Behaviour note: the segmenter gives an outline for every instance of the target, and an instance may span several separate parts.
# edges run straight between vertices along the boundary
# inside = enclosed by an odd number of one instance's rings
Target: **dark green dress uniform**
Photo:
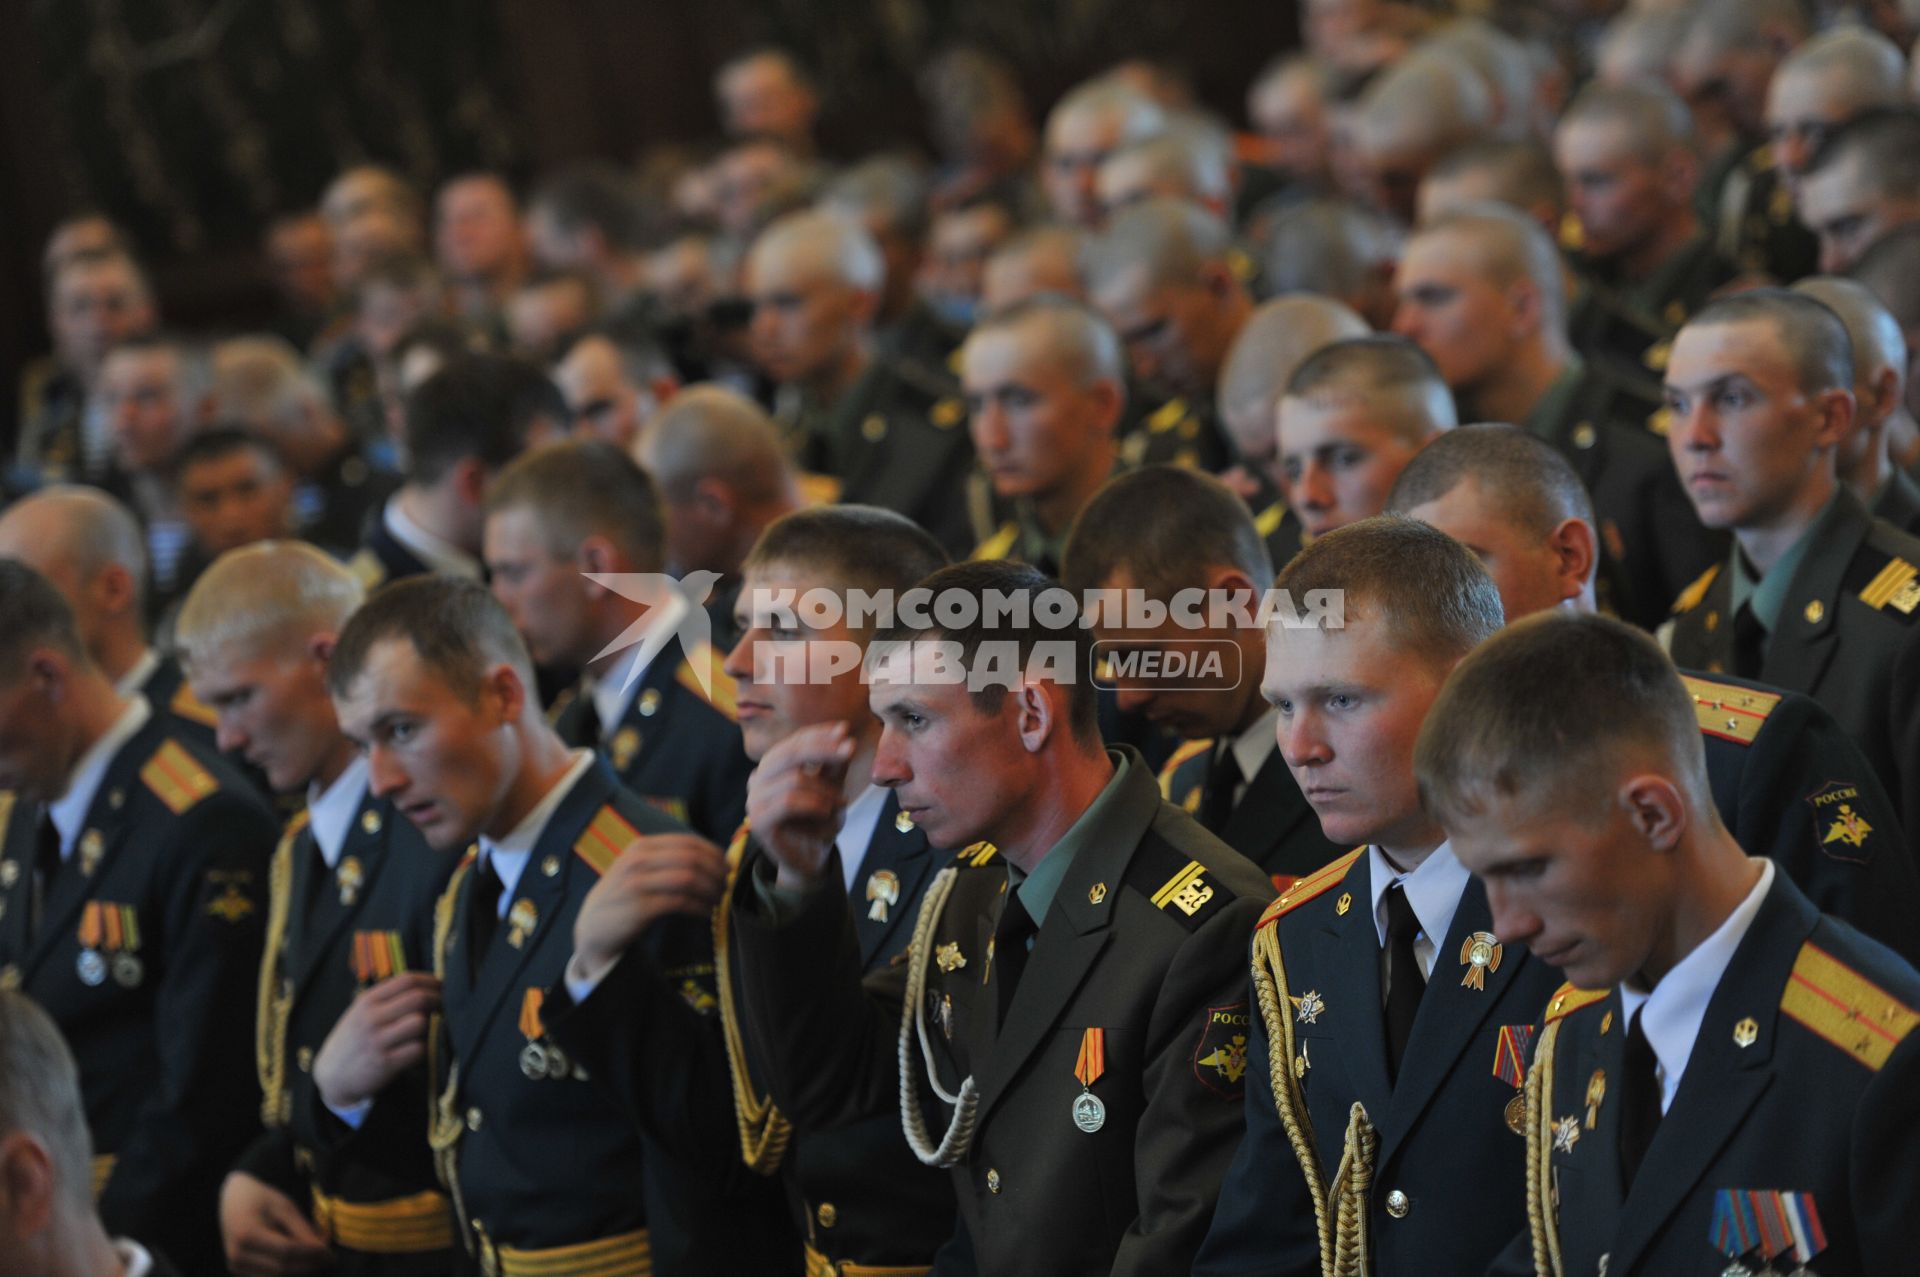
[[[1129,383],[1128,408],[1116,430],[1121,463],[1128,468],[1154,464],[1172,464],[1213,473],[1231,463],[1231,451],[1214,405],[1208,400],[1180,396],[1166,397],[1149,394]]]
[[[533,848],[475,972],[474,968],[476,860],[463,861],[435,910],[435,966],[443,981],[443,1011],[429,1050],[435,1102],[430,1139],[481,1271],[511,1277],[580,1272],[625,1277],[630,1274],[759,1271],[730,1264],[740,1247],[755,1253],[754,1229],[726,1223],[709,1180],[675,1164],[676,1132],[664,1132],[665,1144],[640,1129],[625,1101],[640,1084],[656,1094],[657,1110],[695,1124],[713,1106],[677,1102],[686,1078],[608,1076],[584,1066],[549,1033],[548,1017],[567,1010],[564,981],[578,908],[588,891],[631,838],[683,829],[650,804],[620,787],[604,760],[595,758],[562,798]],[[631,1015],[653,1017],[664,1000],[712,1014],[712,953],[707,927],[659,927],[646,954],[615,967],[632,978],[603,983],[595,993],[621,998]],[[649,1035],[656,1055],[712,1075],[721,1095],[725,1080],[698,1038],[678,1023],[674,1032]]]
[[[1303,547],[1305,539],[1304,527],[1283,496],[1263,476],[1259,492],[1249,505],[1254,515],[1256,529],[1261,535],[1276,574],[1286,566]]]
[[[254,1011],[264,924],[267,862],[278,834],[274,820],[247,784],[217,755],[175,734],[164,716],[154,715],[114,754],[86,812],[83,831],[46,884],[39,923],[30,930],[40,816],[35,804],[0,793],[0,905],[0,986],[22,988],[58,1023],[76,1058],[93,1146],[100,1211],[109,1231],[157,1247],[190,1272],[224,1271],[215,1206],[222,1177],[258,1130],[258,1088],[253,1066]]]
[[[1920,961],[1920,884],[1893,803],[1865,755],[1828,711],[1810,697],[1727,676],[1681,675],[1694,700],[1715,804],[1727,829],[1750,855],[1764,855],[1778,864],[1822,912],[1839,918],[1913,962]]]
[[[1711,237],[1703,232],[1644,280],[1632,283],[1617,278],[1604,263],[1575,261],[1585,285],[1576,299],[1569,320],[1569,341],[1583,358],[1657,401],[1673,336],[1718,291],[1736,278],[1739,268],[1719,251]]]
[[[723,656],[709,645],[686,655],[673,642],[654,657],[636,684],[619,721],[610,725],[600,724],[593,696],[580,684],[570,691],[553,724],[570,747],[597,749],[609,759],[621,785],[712,841],[724,841],[743,818],[747,780],[754,766],[746,756],[734,706],[734,683],[721,667]],[[708,672],[709,688],[702,688],[695,661]]]
[[[1920,1119],[1920,1038],[1913,1037],[1920,981],[1913,968],[1842,923],[1823,917],[1791,883],[1778,874],[1708,1003],[1677,1090],[1627,1189],[1620,1150],[1628,1034],[1618,989],[1589,993],[1566,986],[1549,1002],[1526,1083],[1530,1226],[1491,1271],[1501,1274],[1606,1272],[1613,1277],[1716,1277],[1737,1272],[1816,1272],[1825,1277],[1854,1277],[1909,1272],[1920,1249],[1920,1166],[1911,1155],[1911,1135]]]
[[[1030,502],[1022,500],[1002,500],[996,496],[986,475],[976,470],[967,477],[970,532],[977,539],[966,557],[972,561],[997,561],[1008,560],[1026,563],[1057,579],[1060,573],[1066,534],[1050,535],[1040,526]]]
[[[1703,569],[1724,557],[1729,540],[1726,534],[1703,528],[1676,474],[1664,442],[1638,423],[1654,406],[1598,369],[1573,359],[1523,424],[1530,433],[1556,447],[1572,465],[1593,498],[1603,558],[1601,582],[1606,602],[1619,617],[1650,630],[1665,618],[1670,601]]]
[[[1159,798],[1152,774],[1133,751],[1121,750],[1114,780],[1035,869],[1054,888],[1035,930],[1024,901],[1034,876],[1014,884],[990,850],[972,849],[940,871],[917,917],[910,962],[895,970],[889,998],[861,981],[862,964],[836,862],[820,888],[775,917],[759,892],[740,892],[733,917],[750,1032],[784,1069],[773,1097],[801,1134],[892,1110],[901,1115],[920,1160],[949,1167],[961,1225],[935,1265],[938,1272],[1166,1274],[1188,1270],[1240,1134],[1247,1008],[1239,952],[1271,888],[1260,871]]]
[[[1920,483],[1906,472],[1896,469],[1873,503],[1872,515],[1911,535],[1920,535]]]
[[[1712,193],[1712,207],[1705,211],[1713,222],[1716,245],[1722,254],[1748,274],[1766,275],[1785,285],[1818,272],[1819,253],[1817,236],[1797,218],[1791,194],[1779,179],[1771,146],[1764,144],[1733,161],[1719,180],[1702,183],[1702,191]]]
[[[1745,565],[1724,562],[1708,569],[1677,599],[1666,643],[1674,662],[1684,668],[1731,672],[1806,695],[1822,704],[1861,748],[1891,795],[1912,850],[1920,819],[1920,541],[1870,517],[1851,492],[1841,490],[1803,538],[1791,572],[1758,584],[1757,591],[1771,593],[1778,587],[1779,609],[1772,634],[1750,620],[1751,608],[1735,606],[1736,577],[1746,577]]]
[[[1283,893],[1296,880],[1308,876],[1342,854],[1342,849],[1324,837],[1318,820],[1277,748],[1270,748],[1260,768],[1245,783],[1244,791],[1235,802],[1231,791],[1220,792],[1241,779],[1237,764],[1230,773],[1221,762],[1232,746],[1209,738],[1184,743],[1160,770],[1161,795],[1196,817],[1209,831],[1264,870]]]
[[[273,858],[266,954],[260,976],[260,1012],[256,1055],[261,1076],[263,1133],[242,1156],[236,1168],[268,1183],[307,1209],[334,1252],[334,1271],[346,1274],[450,1273],[456,1244],[451,1205],[438,1183],[421,1116],[430,1102],[424,1068],[409,1071],[382,1092],[357,1130],[345,1135],[324,1108],[310,1074],[314,1056],[359,992],[394,974],[432,970],[432,913],[456,860],[435,853],[390,802],[374,798],[359,779],[359,800],[333,868],[328,869],[305,812],[290,823]]]
[[[1246,1135],[1230,1169],[1195,1274],[1301,1276],[1322,1273],[1322,1243],[1365,1257],[1335,1271],[1354,1274],[1479,1273],[1524,1224],[1524,1145],[1517,1137],[1519,1071],[1504,1079],[1495,1067],[1507,1026],[1530,1026],[1560,977],[1520,947],[1495,944],[1487,897],[1478,879],[1468,879],[1446,937],[1437,944],[1397,1078],[1390,1077],[1382,998],[1383,951],[1373,915],[1370,856],[1362,847],[1288,889],[1262,916],[1251,947],[1255,1003],[1247,1052]],[[1305,1167],[1296,1150],[1305,1147],[1313,1162]]]

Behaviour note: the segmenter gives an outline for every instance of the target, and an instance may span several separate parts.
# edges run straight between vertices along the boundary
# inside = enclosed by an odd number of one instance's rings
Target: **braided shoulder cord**
[[[290,1098],[286,1086],[286,1037],[292,1002],[292,985],[281,980],[281,959],[291,907],[292,847],[308,821],[308,813],[304,810],[289,821],[270,862],[268,922],[259,975],[256,1027],[256,1061],[262,1096],[261,1120],[269,1130],[285,1126],[290,1119]]]
[[[1252,977],[1259,1009],[1269,1037],[1269,1080],[1278,1113],[1308,1187],[1314,1210],[1323,1277],[1332,1275],[1334,1233],[1325,1187],[1304,1100],[1294,1068],[1294,1021],[1288,1010],[1287,980],[1276,924],[1257,930],[1253,942]]]
[[[743,822],[727,851],[728,871],[725,892],[713,913],[712,926],[717,993],[742,1160],[749,1169],[761,1175],[774,1175],[782,1162],[792,1134],[791,1124],[768,1097],[756,1091],[747,1063],[732,980],[729,948],[730,904],[749,835],[748,825]]]
[[[1552,1196],[1551,1152],[1553,1135],[1551,1109],[1554,1057],[1560,1025],[1558,1020],[1547,1023],[1540,1034],[1533,1063],[1524,1082],[1527,1141],[1527,1205],[1535,1270],[1539,1277],[1562,1277],[1564,1270]]]
[[[1342,1158],[1331,1186],[1332,1195],[1337,1203],[1334,1245],[1330,1271],[1334,1277],[1369,1277],[1370,1267],[1368,1193],[1371,1187],[1378,1136],[1361,1103],[1355,1102],[1351,1107]]]
[[[964,1079],[957,1095],[948,1092],[940,1082],[925,1022],[926,969],[931,958],[933,932],[959,872],[950,866],[937,875],[924,898],[911,941],[909,971],[898,1046],[898,1061],[903,1128],[911,1149],[924,1165],[952,1167],[965,1157],[973,1138],[978,1106],[978,1088],[972,1075]],[[916,1034],[928,1081],[938,1099],[956,1108],[947,1130],[937,1146],[933,1145],[921,1110],[916,1082],[917,1067],[912,1055]]]

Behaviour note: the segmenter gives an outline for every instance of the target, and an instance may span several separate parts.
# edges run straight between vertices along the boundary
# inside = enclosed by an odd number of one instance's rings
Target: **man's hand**
[[[327,1036],[314,1062],[313,1077],[322,1099],[331,1110],[345,1110],[372,1099],[393,1080],[424,1057],[429,1016],[440,1006],[441,988],[439,980],[424,972],[407,972],[387,979],[360,993]]]
[[[235,1277],[289,1277],[322,1271],[331,1267],[334,1259],[324,1240],[297,1204],[280,1191],[243,1171],[230,1172],[222,1186],[219,1203],[220,1222],[228,1265]]]
[[[657,919],[674,913],[704,918],[719,904],[728,875],[724,851],[694,834],[664,834],[639,838],[628,844],[586,896],[574,926],[574,955],[567,978],[595,983]]]
[[[847,723],[835,722],[800,729],[768,750],[752,774],[748,785],[747,814],[756,841],[768,851],[777,868],[776,885],[785,890],[810,891],[821,878],[842,821],[845,802],[842,790],[847,766],[857,750]]]

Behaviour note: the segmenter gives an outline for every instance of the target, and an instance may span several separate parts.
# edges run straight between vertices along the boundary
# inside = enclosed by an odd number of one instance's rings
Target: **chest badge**
[[[362,863],[357,857],[349,855],[343,858],[337,867],[335,877],[341,906],[349,908],[356,906],[365,883],[365,871]]]
[[[1323,997],[1313,990],[1308,990],[1294,1000],[1297,1022],[1304,1024],[1316,1024],[1319,1017],[1326,1009]]]
[[[877,922],[888,922],[890,907],[897,904],[900,899],[900,882],[894,871],[882,869],[872,874],[866,883],[866,897],[869,903],[868,919]]]
[[[631,726],[621,728],[616,732],[608,746],[609,757],[616,771],[625,772],[631,764],[639,751],[641,740],[639,732]]]
[[[1486,974],[1490,971],[1497,972],[1503,957],[1503,947],[1492,933],[1476,931],[1464,939],[1460,953],[1460,961],[1467,969],[1461,980],[1461,986],[1484,992]]]
[[[523,898],[514,902],[507,916],[509,931],[507,938],[510,945],[517,949],[524,948],[530,934],[538,923],[538,913],[536,907],[531,900]]]
[[[943,973],[950,974],[967,966],[967,960],[961,952],[958,942],[948,942],[937,947],[934,955],[936,964]]]

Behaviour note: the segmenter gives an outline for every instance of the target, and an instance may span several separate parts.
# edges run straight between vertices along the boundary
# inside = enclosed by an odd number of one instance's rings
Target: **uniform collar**
[[[1384,903],[1387,891],[1396,883],[1400,884],[1424,935],[1436,954],[1448,933],[1462,895],[1470,879],[1470,874],[1454,855],[1449,842],[1442,841],[1413,871],[1403,874],[1396,870],[1377,844],[1368,848],[1372,913],[1381,947],[1386,945],[1386,920]]]
[[[1124,831],[1113,828],[1115,814],[1123,807],[1120,798],[1132,765],[1126,755],[1109,749],[1108,756],[1115,768],[1106,786],[1029,873],[1023,873],[1009,861],[1009,876],[1026,910],[1037,925],[1044,925],[1048,908],[1076,858],[1087,847],[1136,842],[1139,830]]]
[[[310,784],[308,795],[309,824],[325,864],[330,869],[337,867],[354,816],[367,790],[369,769],[366,756],[356,754],[333,782],[320,791]]]
[[[131,697],[143,691],[148,681],[160,667],[160,657],[152,647],[145,647],[136,662],[115,682],[115,689],[122,697]]]
[[[513,899],[517,885],[525,866],[557,809],[593,764],[596,755],[589,749],[571,750],[572,761],[568,769],[514,829],[497,841],[483,835],[479,841],[481,863],[490,864],[502,887],[498,904],[500,915],[504,917]]]
[[[1651,991],[1641,991],[1624,982],[1620,987],[1622,1012],[1629,1027],[1639,1013],[1643,1032],[1655,1054],[1661,1078],[1663,1112],[1671,1105],[1690,1057],[1708,1006],[1734,955],[1760,909],[1776,875],[1773,861],[1761,858],[1762,871],[1757,883],[1724,922],[1668,972]]]
[[[610,734],[625,714],[650,666],[665,653],[666,643],[662,642],[650,653],[645,652],[649,641],[664,632],[670,637],[691,608],[678,590],[672,590],[665,601],[653,607],[643,620],[644,626],[632,639],[630,647],[618,656],[603,673],[589,677],[588,689],[604,736]]]
[[[48,805],[48,812],[59,834],[63,859],[71,853],[96,794],[112,761],[120,751],[151,719],[153,711],[144,696],[130,697],[126,707],[110,727],[82,755],[70,773],[67,785],[61,797]]]
[[[1585,371],[1584,363],[1578,355],[1570,355],[1566,363],[1537,403],[1527,415],[1524,425],[1528,433],[1543,439],[1551,439],[1570,415],[1570,410]]]
[[[129,1238],[113,1239],[112,1246],[124,1266],[120,1277],[147,1277],[155,1271],[155,1263],[151,1254],[139,1243]]]
[[[463,579],[478,581],[483,579],[482,565],[472,555],[425,529],[406,515],[397,494],[385,504],[382,517],[383,525],[395,540],[434,572]]]
[[[1732,550],[1732,610],[1737,613],[1742,603],[1749,603],[1754,616],[1769,634],[1776,629],[1795,575],[1827,524],[1838,503],[1840,492],[1837,484],[1836,490],[1801,535],[1778,561],[1756,580],[1750,564],[1736,542]]]
[[[841,829],[835,840],[841,859],[841,865],[849,896],[863,866],[890,792],[881,786],[871,784],[845,808]]]

